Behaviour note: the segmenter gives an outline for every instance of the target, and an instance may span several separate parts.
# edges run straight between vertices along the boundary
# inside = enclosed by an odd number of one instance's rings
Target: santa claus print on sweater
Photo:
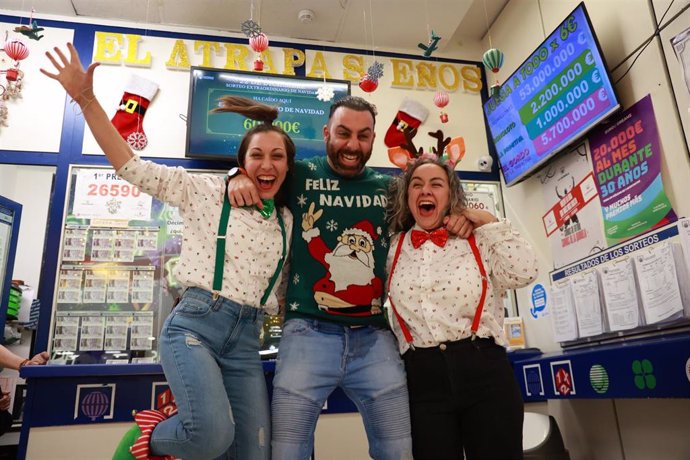
[[[383,291],[383,280],[375,275],[374,242],[378,237],[369,221],[363,220],[346,229],[338,236],[335,248],[329,248],[320,235],[320,229],[313,225],[321,216],[324,210],[315,210],[315,204],[311,203],[302,220],[303,237],[307,244],[309,254],[326,269],[325,275],[317,281],[313,287],[315,301],[320,309],[331,314],[350,316],[369,316],[381,313],[381,298]]]

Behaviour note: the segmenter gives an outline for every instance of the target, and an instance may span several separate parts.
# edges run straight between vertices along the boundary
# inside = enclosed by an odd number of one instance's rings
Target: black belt
[[[431,347],[415,347],[414,349],[410,348],[410,352],[419,352],[432,351],[434,352],[461,349],[473,346],[476,348],[489,348],[493,346],[497,346],[493,337],[476,337],[473,341],[471,337],[470,337],[456,341],[443,342],[437,346]]]

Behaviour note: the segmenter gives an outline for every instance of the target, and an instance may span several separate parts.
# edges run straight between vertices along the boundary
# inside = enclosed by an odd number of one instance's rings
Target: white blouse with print
[[[445,342],[460,340],[471,336],[471,327],[482,291],[480,271],[468,241],[460,238],[449,238],[444,248],[437,247],[430,239],[416,249],[412,245],[409,230],[405,236],[391,282],[389,295],[398,313],[407,326],[412,336],[414,347],[433,347]],[[476,229],[474,233],[489,280],[487,293],[477,335],[481,337],[493,337],[498,344],[505,346],[506,342],[502,326],[504,316],[503,295],[505,290],[524,287],[536,278],[538,269],[536,255],[530,244],[515,231],[506,219],[494,223],[486,224]],[[388,317],[399,344],[400,352],[404,353],[409,347],[398,321],[389,306]],[[401,233],[395,235],[391,240],[387,266],[389,273]]]
[[[224,176],[208,174],[193,174],[180,167],[170,167],[143,160],[135,156],[116,172],[123,179],[139,187],[142,191],[178,208],[184,223],[182,250],[174,275],[178,281],[187,287],[198,287],[212,292],[215,264],[217,235],[225,190]],[[226,239],[226,249],[222,287],[220,295],[244,305],[261,308],[260,301],[278,264],[282,251],[283,239],[275,211],[270,218],[264,219],[257,210],[253,208],[231,208]],[[275,314],[284,298],[289,267],[287,257],[290,248],[286,246],[286,260],[281,274],[264,308],[270,314]],[[282,207],[281,212],[285,224],[286,242],[289,247],[293,222],[292,216],[287,207]]]

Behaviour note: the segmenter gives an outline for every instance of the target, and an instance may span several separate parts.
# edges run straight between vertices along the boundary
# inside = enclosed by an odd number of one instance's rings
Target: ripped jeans
[[[325,401],[337,386],[355,403],[362,416],[369,444],[369,455],[375,460],[412,460],[412,447],[409,404],[404,365],[398,351],[397,343],[391,331],[369,326],[353,328],[321,320],[290,319],[284,325],[273,384],[272,416],[273,430],[272,446],[273,460],[307,460],[313,451],[315,426]],[[327,457],[317,451],[315,458]]]
[[[187,460],[216,458],[249,460],[270,458],[270,424],[269,403],[263,369],[259,354],[259,333],[263,323],[263,310],[245,306],[221,297],[214,301],[210,292],[197,288],[189,288],[165,322],[160,338],[161,363],[178,407],[178,414],[158,424],[152,434],[150,444],[154,455],[170,455]]]

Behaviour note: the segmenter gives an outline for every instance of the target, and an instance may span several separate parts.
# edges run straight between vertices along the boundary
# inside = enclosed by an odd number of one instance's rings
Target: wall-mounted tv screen
[[[576,9],[565,19],[514,73],[505,79],[498,94],[491,97],[484,105],[485,114],[506,184],[510,186],[526,178],[550,158],[580,137],[620,107],[615,95],[600,48],[584,5],[580,3]]]
[[[239,96],[248,97],[269,105],[277,106],[280,112],[278,118],[274,123],[280,125],[292,138],[296,146],[298,159],[324,154],[323,127],[328,120],[329,108],[333,102],[350,94],[350,81],[287,76],[259,73],[192,67],[191,71],[187,126],[186,156],[196,158],[235,159],[240,141],[245,132],[257,122],[233,113],[210,113],[218,104],[219,99],[224,96]],[[319,98],[321,87],[333,90],[333,99]]]

